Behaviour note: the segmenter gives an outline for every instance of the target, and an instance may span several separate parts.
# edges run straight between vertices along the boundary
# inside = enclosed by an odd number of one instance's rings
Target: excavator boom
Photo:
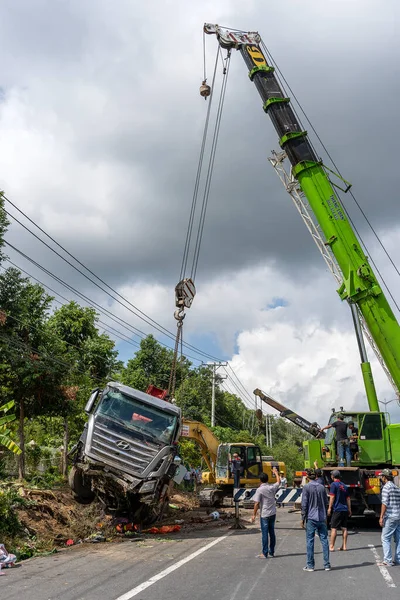
[[[277,410],[280,414],[280,416],[285,418],[289,420],[293,423],[298,426],[309,434],[319,439],[323,439],[325,437],[321,429],[317,423],[311,423],[291,410],[265,394],[260,390],[260,389],[256,389],[253,393],[259,397],[267,404]]]

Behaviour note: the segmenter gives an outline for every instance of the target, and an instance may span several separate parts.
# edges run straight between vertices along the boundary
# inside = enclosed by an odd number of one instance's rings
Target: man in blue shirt
[[[330,551],[333,552],[337,534],[337,529],[341,527],[343,534],[343,539],[342,546],[338,549],[341,551],[347,551],[347,539],[348,535],[347,524],[349,516],[351,516],[351,502],[347,486],[341,482],[341,475],[339,470],[333,470],[331,476],[333,481],[330,487],[329,497],[330,496],[328,511],[328,516],[332,514],[331,523],[331,530]]]
[[[329,550],[327,526],[327,513],[328,499],[324,487],[316,481],[316,474],[314,470],[310,468],[307,472],[309,483],[304,486],[302,494],[302,518],[306,523],[307,562],[307,565],[302,569],[310,572],[314,571],[315,564],[314,555],[315,532],[319,536],[323,552],[324,569],[327,571],[331,570],[329,559]]]

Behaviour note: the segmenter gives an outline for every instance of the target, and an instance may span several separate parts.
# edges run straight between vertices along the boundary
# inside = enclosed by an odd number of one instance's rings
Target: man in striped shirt
[[[382,547],[384,556],[381,566],[387,566],[400,565],[400,488],[395,485],[393,481],[393,475],[391,469],[384,469],[381,474],[381,478],[383,483],[381,513],[379,522],[382,529]],[[395,555],[393,561],[391,543],[392,537],[394,538],[395,548]]]

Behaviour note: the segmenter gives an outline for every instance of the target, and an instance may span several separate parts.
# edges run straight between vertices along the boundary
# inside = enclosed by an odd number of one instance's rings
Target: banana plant
[[[2,406],[0,406],[0,414],[4,412],[4,416],[0,417],[0,446],[3,446],[7,449],[15,454],[21,454],[21,450],[16,443],[12,440],[10,436],[11,430],[6,426],[17,418],[13,414],[9,415],[5,414],[14,407],[14,401],[10,401]]]

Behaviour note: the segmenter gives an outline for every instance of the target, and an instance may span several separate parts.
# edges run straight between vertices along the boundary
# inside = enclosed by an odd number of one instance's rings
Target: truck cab
[[[174,462],[180,430],[181,412],[179,408],[168,402],[116,382],[109,382],[104,390],[95,390],[90,397],[85,409],[89,417],[84,430],[74,452],[74,464],[70,473],[70,485],[77,500],[87,503],[99,496],[110,507],[128,506],[130,512],[137,516],[157,511],[160,504],[165,500],[170,481],[175,476],[176,466]]]

